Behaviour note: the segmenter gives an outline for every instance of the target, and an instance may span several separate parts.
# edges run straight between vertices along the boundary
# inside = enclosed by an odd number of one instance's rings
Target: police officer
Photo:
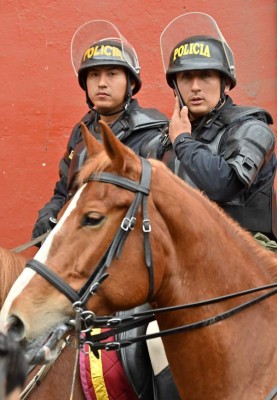
[[[139,156],[146,157],[152,155],[151,151],[157,147],[157,143],[162,131],[168,124],[167,117],[155,109],[142,108],[133,97],[141,88],[140,69],[136,53],[134,49],[120,33],[114,25],[107,21],[89,21],[81,26],[72,37],[71,51],[73,67],[78,77],[79,85],[85,93],[89,111],[82,119],[92,134],[100,141],[102,140],[98,122],[101,119],[109,124],[113,132],[121,142],[133,149]],[[56,184],[53,197],[40,211],[33,230],[33,238],[36,238],[52,228],[58,213],[69,198],[74,194],[75,188],[74,184],[76,174],[84,162],[86,155],[81,130],[80,123],[77,123],[72,132],[68,142],[66,151],[60,163],[60,179]],[[121,398],[130,400],[139,398],[143,400],[151,400],[155,398],[152,379],[152,369],[145,343],[139,343],[134,346],[122,350],[119,356],[129,383]],[[136,332],[130,331],[130,335],[141,334],[145,333],[145,327],[140,327]]]
[[[167,83],[175,91],[175,107],[169,127],[168,135],[164,136],[159,151],[159,157],[177,174],[191,185],[199,189],[218,204],[245,228],[254,234],[260,232],[268,238],[276,241],[277,229],[276,198],[274,191],[274,177],[276,169],[275,144],[275,137],[269,125],[273,123],[271,115],[265,110],[257,107],[243,107],[235,105],[227,93],[236,86],[235,62],[233,54],[214,20],[205,13],[188,13],[176,18],[166,27],[161,36],[161,48]]]
[[[145,157],[149,154],[153,144],[168,121],[167,117],[155,109],[149,109],[141,108],[136,100],[131,97],[141,89],[140,68],[135,50],[120,33],[114,25],[107,21],[89,21],[77,29],[72,39],[71,50],[73,68],[78,76],[79,85],[85,93],[89,110],[82,120],[94,136],[101,141],[101,134],[98,124],[99,118],[108,123],[114,133],[123,143],[131,148],[139,155]],[[63,158],[60,163],[60,179],[56,184],[53,197],[40,211],[34,227],[32,237],[36,238],[52,228],[56,217],[60,210],[74,191],[74,179],[85,159],[85,151],[79,121],[72,132]]]
[[[257,232],[262,233],[265,238],[265,246],[276,250],[275,238],[277,233],[276,208],[276,198],[274,192],[274,178],[276,167],[276,158],[274,153],[275,137],[268,125],[273,122],[269,113],[261,108],[236,106],[227,94],[236,84],[235,66],[233,54],[214,20],[206,14],[194,12],[182,15],[170,22],[163,32],[160,39],[162,58],[168,85],[173,89],[175,97],[175,105],[169,128],[161,138],[157,156],[175,173],[192,186],[199,189],[219,205],[245,228],[254,234]],[[168,363],[161,339],[157,338],[148,342],[148,348],[153,369],[156,386],[160,390],[159,399],[165,399],[164,393],[175,390],[173,381],[168,381],[165,377],[168,372]],[[156,321],[148,325],[147,334],[159,331]],[[176,393],[169,398],[178,398]]]

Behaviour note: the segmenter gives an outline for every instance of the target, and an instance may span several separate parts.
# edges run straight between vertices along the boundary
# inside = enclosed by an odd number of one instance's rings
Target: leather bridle
[[[154,290],[154,279],[150,240],[151,225],[147,212],[147,205],[148,195],[150,191],[151,173],[151,164],[145,159],[141,157],[142,167],[141,179],[139,183],[121,176],[105,172],[92,174],[85,182],[95,181],[109,183],[121,187],[130,191],[135,192],[135,197],[122,221],[120,226],[106,252],[83,287],[77,292],[54,272],[44,264],[34,259],[27,262],[26,266],[34,270],[47,280],[68,298],[73,303],[77,302],[79,307],[84,307],[90,296],[96,293],[101,284],[108,276],[107,270],[114,258],[119,258],[121,254],[122,248],[129,233],[133,230],[136,223],[136,217],[140,204],[142,207],[142,228],[144,236],[145,262],[149,272],[149,290],[148,301],[152,298]]]
[[[191,304],[185,304],[173,307],[160,308],[132,314],[125,318],[111,317],[113,316],[96,317],[92,311],[83,310],[91,295],[95,294],[104,280],[108,277],[108,268],[114,258],[119,258],[126,239],[129,233],[134,229],[137,214],[140,204],[142,208],[142,228],[144,236],[145,262],[149,272],[149,290],[148,301],[152,299],[154,294],[154,274],[150,242],[151,225],[147,213],[147,201],[150,190],[151,174],[151,164],[145,159],[141,157],[142,167],[141,178],[139,183],[121,176],[104,172],[91,175],[85,182],[96,181],[115,185],[131,191],[135,193],[135,197],[120,225],[110,245],[104,255],[83,287],[77,292],[54,272],[49,269],[46,265],[34,259],[29,261],[26,266],[34,270],[47,280],[68,298],[73,304],[76,314],[76,320],[71,321],[78,335],[81,331],[87,333],[86,338],[82,343],[88,343],[94,352],[100,349],[111,350],[117,350],[133,343],[171,334],[175,334],[211,325],[230,317],[255,304],[264,300],[277,293],[277,282],[270,284]],[[222,313],[201,321],[166,330],[114,342],[101,343],[101,341],[116,334],[133,329],[138,326],[144,325],[156,319],[156,315],[160,313],[189,308],[199,307],[224,301],[234,298],[269,289],[274,289],[270,291]],[[89,331],[96,327],[108,327],[112,330],[92,336]],[[86,325],[80,330],[80,320]]]

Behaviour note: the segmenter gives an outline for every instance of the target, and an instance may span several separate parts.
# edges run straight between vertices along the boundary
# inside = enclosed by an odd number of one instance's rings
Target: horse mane
[[[26,263],[26,259],[22,256],[11,251],[0,247],[0,279],[1,283],[0,296],[0,309],[12,285],[16,279],[22,271]]]

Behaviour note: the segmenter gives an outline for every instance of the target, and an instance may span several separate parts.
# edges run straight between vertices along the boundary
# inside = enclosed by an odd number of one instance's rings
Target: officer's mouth
[[[96,97],[102,99],[110,97],[110,95],[108,93],[104,92],[98,92],[96,95]]]
[[[190,99],[189,102],[190,104],[194,106],[201,105],[203,104],[204,100],[202,97],[194,97]]]

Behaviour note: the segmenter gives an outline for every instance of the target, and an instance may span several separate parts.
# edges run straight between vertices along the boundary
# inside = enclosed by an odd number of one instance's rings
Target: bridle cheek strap
[[[142,228],[144,236],[145,260],[149,273],[149,288],[148,301],[153,297],[154,289],[154,277],[149,234],[151,230],[151,225],[147,213],[147,201],[150,190],[151,178],[151,164],[145,159],[141,157],[142,167],[141,179],[139,184],[129,179],[119,176],[113,174],[105,173],[92,174],[87,181],[98,181],[115,185],[137,193],[135,197],[122,221],[120,226],[114,238],[107,251],[87,282],[79,292],[82,296],[82,299],[88,298],[91,285],[91,283],[95,282],[97,277],[101,278],[111,263],[114,258],[119,258],[124,244],[129,233],[133,230],[136,223],[136,216],[141,203],[142,209]]]
[[[38,273],[62,293],[73,303],[77,302],[81,305],[86,304],[90,295],[95,293],[103,281],[108,275],[106,271],[114,258],[119,258],[124,244],[128,235],[134,228],[136,221],[136,216],[141,203],[142,209],[142,227],[144,238],[145,262],[148,268],[149,274],[149,290],[148,301],[153,297],[154,291],[154,276],[150,240],[151,225],[147,212],[147,201],[150,190],[151,176],[151,164],[145,159],[141,157],[142,169],[140,184],[136,182],[124,177],[108,173],[96,173],[91,175],[86,182],[95,181],[112,184],[134,192],[136,195],[127,212],[113,240],[104,255],[83,287],[77,292],[74,290],[61,278],[44,264],[34,259],[27,262],[26,266],[32,269]]]

